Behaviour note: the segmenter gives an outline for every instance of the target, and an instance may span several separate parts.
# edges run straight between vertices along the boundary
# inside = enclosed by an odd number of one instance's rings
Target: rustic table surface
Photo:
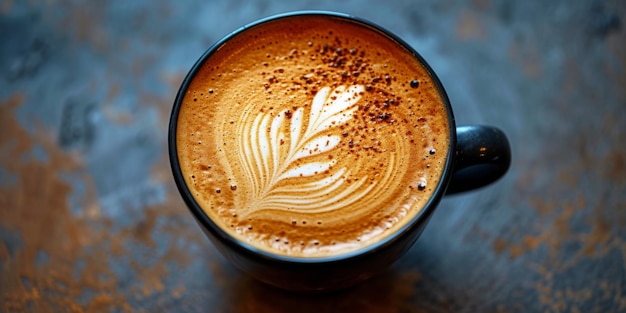
[[[138,312],[355,312],[626,312],[626,24],[626,2],[618,0],[594,1],[521,1],[485,0],[459,1],[256,1],[4,1],[0,2],[0,312]],[[358,287],[334,294],[311,296],[291,294],[261,285],[231,267],[204,236],[181,201],[173,182],[166,152],[166,128],[175,92],[188,69],[211,44],[241,25],[272,14],[299,9],[320,9],[341,11],[368,19],[399,35],[420,52],[440,76],[453,105],[458,124],[491,124],[507,132],[514,152],[511,170],[501,181],[478,191],[445,198],[418,242],[390,270]]]

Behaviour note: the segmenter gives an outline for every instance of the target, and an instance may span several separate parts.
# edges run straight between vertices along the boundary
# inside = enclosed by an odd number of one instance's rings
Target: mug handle
[[[506,173],[510,166],[511,160],[511,155],[509,142],[505,134],[500,129],[491,126],[475,125],[470,126],[462,126],[456,128],[457,137],[456,156],[456,162],[451,180],[446,193],[448,195],[479,188],[487,185],[499,179]]]

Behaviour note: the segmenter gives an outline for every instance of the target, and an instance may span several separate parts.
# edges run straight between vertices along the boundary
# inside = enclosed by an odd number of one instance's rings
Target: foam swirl
[[[364,88],[361,84],[348,87],[340,86],[331,91],[328,86],[319,90],[312,102],[309,111],[299,107],[293,111],[285,110],[274,116],[269,112],[257,115],[251,123],[241,123],[239,128],[240,142],[238,155],[252,186],[252,196],[255,200],[250,209],[256,211],[267,209],[275,209],[314,213],[329,211],[348,206],[358,200],[372,189],[372,185],[366,188],[362,188],[368,177],[363,177],[357,182],[344,187],[345,178],[351,171],[345,167],[335,168],[336,160],[318,157],[336,148],[342,139],[337,134],[327,133],[329,129],[335,128],[349,121],[357,108],[355,104],[359,101]],[[290,183],[287,188],[278,182],[301,177],[313,178],[303,183],[296,181]],[[250,118],[249,114],[243,119]]]

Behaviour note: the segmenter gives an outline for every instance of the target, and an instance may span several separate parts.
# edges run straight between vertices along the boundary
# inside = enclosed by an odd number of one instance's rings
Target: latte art
[[[400,229],[419,213],[436,188],[442,173],[448,148],[448,122],[446,108],[427,71],[411,53],[384,35],[370,28],[337,19],[311,16],[272,21],[251,28],[226,42],[207,59],[189,85],[179,112],[176,137],[179,162],[185,181],[195,200],[215,223],[228,234],[261,250],[276,254],[300,257],[321,257],[351,252],[377,243]]]
[[[253,203],[249,205],[251,211],[270,209],[316,213],[344,208],[359,200],[375,186],[362,187],[368,176],[349,186],[345,184],[346,177],[350,177],[350,170],[345,167],[335,168],[337,161],[329,152],[336,148],[341,141],[341,136],[331,133],[327,134],[328,130],[346,124],[356,110],[355,106],[365,89],[361,84],[352,87],[339,86],[331,92],[329,87],[322,88],[313,99],[310,110],[306,111],[302,108],[282,111],[273,118],[269,113],[257,115],[252,124],[242,121],[239,157],[245,166],[246,173],[253,187],[252,192]],[[304,177],[311,180],[280,186],[281,182]]]

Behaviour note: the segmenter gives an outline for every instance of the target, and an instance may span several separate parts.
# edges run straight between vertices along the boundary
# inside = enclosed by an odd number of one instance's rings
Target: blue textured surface
[[[184,1],[119,1],[97,2],[65,1],[3,1],[0,7],[0,311],[112,311],[311,312],[330,311],[397,312],[626,312],[626,51],[626,6],[623,1],[528,1],[477,0],[471,1],[341,1]],[[229,266],[208,242],[182,203],[173,183],[166,154],[166,129],[173,98],[186,72],[212,43],[244,24],[272,14],[299,9],[336,10],[365,18],[394,32],[420,52],[437,73],[448,92],[458,124],[487,124],[501,127],[509,137],[513,151],[512,170],[499,182],[476,192],[445,198],[417,244],[388,272],[358,287],[336,294],[315,297],[289,294],[257,284]]]

